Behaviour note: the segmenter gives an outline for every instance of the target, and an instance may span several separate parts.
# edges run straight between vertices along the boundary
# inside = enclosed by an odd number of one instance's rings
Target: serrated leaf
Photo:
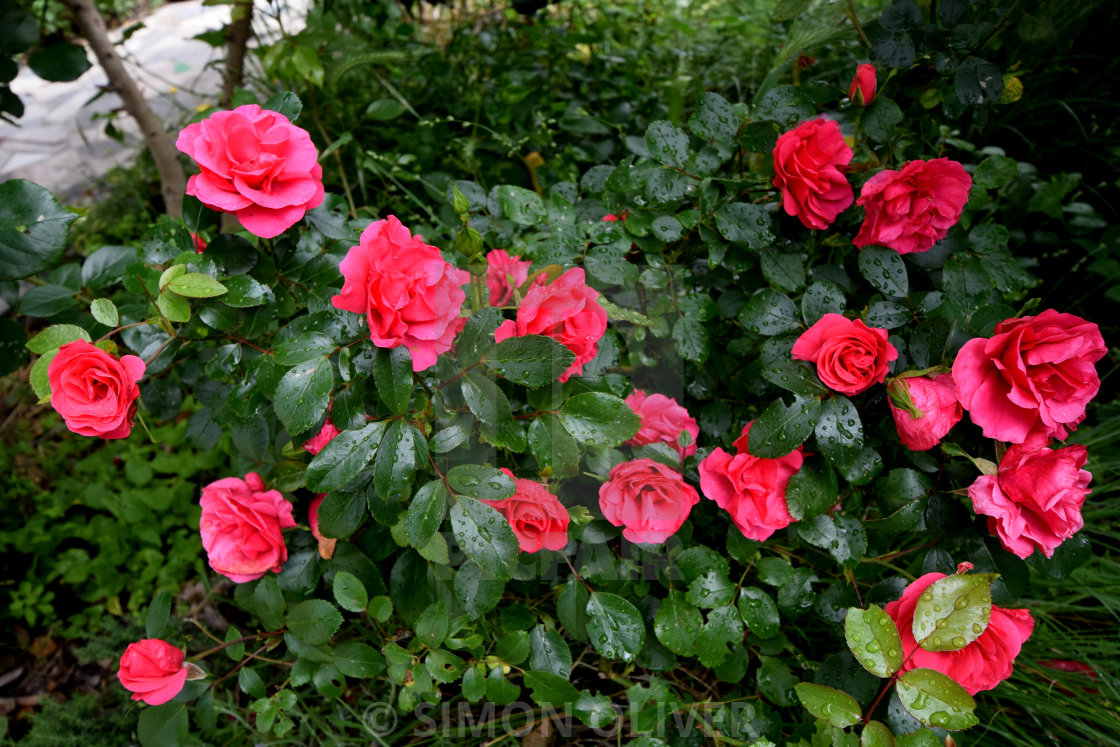
[[[658,120],[651,123],[647,128],[645,135],[645,143],[653,159],[660,163],[677,168],[682,168],[687,164],[689,152],[689,143],[687,135],[668,121]]]
[[[727,204],[718,209],[715,214],[716,226],[722,236],[732,242],[744,244],[752,249],[761,249],[772,243],[774,238],[771,229],[771,218],[762,206],[742,202]]]
[[[450,515],[453,534],[466,555],[501,580],[510,579],[516,566],[519,549],[518,542],[505,518],[490,506],[470,497],[461,496],[451,508]]]
[[[859,251],[858,264],[860,272],[871,285],[885,295],[895,297],[905,297],[908,293],[908,277],[905,265],[900,255],[893,250],[868,245]]]
[[[555,415],[547,414],[533,420],[528,430],[528,447],[542,469],[551,469],[554,477],[573,477],[578,474],[580,454],[579,448],[572,436],[565,430],[561,422]]]
[[[323,357],[301,363],[286,372],[279,382],[273,398],[273,404],[277,416],[291,435],[308,431],[320,421],[327,409],[333,384],[333,368],[328,358]]]
[[[943,728],[952,731],[967,729],[980,723],[973,712],[976,705],[974,700],[965,689],[948,676],[934,670],[918,668],[905,672],[899,678],[896,689],[900,701],[908,713],[927,726]]]
[[[529,335],[520,337],[511,337],[501,342],[486,355],[485,365],[509,381],[529,387],[540,387],[556,381],[565,372],[575,359],[574,354],[564,345],[549,337],[538,335]]]
[[[695,112],[689,120],[689,127],[694,134],[709,141],[729,139],[734,137],[740,125],[739,117],[736,116],[732,107],[723,97],[711,92],[704,92],[699,95]]]
[[[104,325],[111,328],[117,327],[119,323],[119,313],[114,303],[108,299],[100,298],[91,302],[90,309],[91,313],[95,320]]]
[[[711,609],[707,614],[707,619],[698,634],[696,648],[697,657],[703,665],[711,668],[723,664],[730,652],[726,646],[741,643],[743,635],[743,624],[741,616],[737,609],[729,605]]]
[[[137,730],[137,736],[141,747],[177,747],[186,743],[189,732],[188,716],[186,703],[169,702],[162,705],[146,708],[140,712]]]
[[[337,490],[347,484],[363,470],[375,456],[377,447],[387,427],[386,422],[372,422],[359,429],[344,431],[337,436],[312,459],[307,469],[307,484],[309,489],[321,492],[329,492]]]
[[[857,461],[863,449],[863,434],[862,421],[858,411],[852,402],[844,396],[836,395],[825,400],[822,404],[820,417],[815,427],[816,440],[823,456],[832,463],[843,468],[849,467]]]
[[[411,356],[407,348],[403,346],[393,348],[379,348],[374,355],[373,373],[379,397],[390,411],[397,414],[406,412],[411,398],[413,382],[413,370]]]
[[[550,672],[530,670],[524,673],[524,684],[531,689],[531,698],[540,706],[562,706],[575,702],[580,696],[579,691],[564,678]]]
[[[507,397],[493,380],[489,379],[476,371],[470,371],[461,380],[462,393],[465,400],[472,413],[484,423],[495,425],[512,420],[512,415]]]
[[[25,347],[33,353],[42,354],[55,350],[64,344],[78,340],[84,340],[89,343],[92,339],[87,331],[76,325],[64,324],[50,326],[43,330],[27,341]]]
[[[421,487],[412,498],[405,521],[405,532],[411,545],[419,549],[427,544],[442,522],[447,510],[447,492],[441,480],[434,480]]]
[[[804,262],[799,254],[779,251],[773,247],[767,246],[762,249],[760,265],[764,276],[770,285],[787,292],[795,292],[806,283],[806,274]]]
[[[533,226],[546,221],[547,214],[541,197],[535,192],[524,188],[510,185],[497,186],[498,202],[503,214],[515,223],[522,226]]]
[[[505,587],[505,581],[496,579],[485,569],[473,562],[467,562],[456,572],[453,584],[456,597],[462,605],[465,613],[472,619],[477,619],[494,609],[500,600]]]
[[[860,741],[860,747],[896,747],[896,742],[893,734],[889,728],[884,724],[878,721],[869,721],[861,732]]]
[[[803,682],[795,686],[796,693],[803,706],[816,718],[821,719],[838,728],[844,728],[858,723],[862,717],[862,710],[856,700],[846,693],[830,687]]]
[[[145,618],[145,633],[147,638],[161,638],[169,619],[171,607],[171,596],[169,590],[163,589],[156,593],[149,605]]]
[[[562,405],[559,417],[565,428],[575,439],[591,446],[604,447],[617,445],[634,436],[640,427],[640,419],[622,399],[615,396],[597,392],[586,392],[576,395]]]
[[[529,635],[529,640],[531,656],[530,661],[532,669],[551,673],[565,680],[569,678],[572,667],[572,656],[568,645],[560,635],[554,631],[548,630],[542,625],[536,625]]]
[[[924,650],[936,652],[956,651],[976,640],[987,628],[990,618],[992,604],[991,595],[991,583],[997,576],[993,574],[954,574],[939,579],[932,584],[920,595],[915,609],[912,630],[915,639]]]
[[[426,465],[428,458],[426,439],[411,425],[401,420],[394,420],[390,424],[378,447],[374,465],[374,486],[381,500],[390,504],[394,504],[408,498],[411,491],[411,485],[417,470]]]
[[[801,329],[800,315],[794,302],[786,295],[776,290],[765,288],[750,298],[739,314],[738,318],[740,323],[757,334],[765,336],[772,336]]]
[[[47,189],[26,180],[14,179],[0,183],[0,281],[16,280],[37,274],[53,266],[61,257],[66,245],[70,225],[79,216],[63,209]]]
[[[296,604],[287,614],[286,623],[289,632],[305,643],[315,645],[327,643],[342,624],[343,617],[331,603],[321,600],[313,599]]]
[[[740,592],[738,600],[738,607],[744,621],[751,632],[760,638],[765,639],[775,636],[779,633],[780,618],[778,609],[772,597],[763,590],[753,587],[743,587]]]
[[[608,658],[629,662],[633,661],[641,650],[645,640],[645,626],[640,613],[631,603],[616,595],[603,592],[593,592],[588,601],[585,610],[587,616],[586,629],[591,642],[596,651]]]
[[[654,631],[659,641],[674,653],[683,656],[692,656],[695,651],[697,637],[703,622],[700,612],[688,602],[680,591],[671,590],[666,598],[662,601],[654,618]]]
[[[452,491],[457,495],[465,495],[482,500],[502,500],[511,496],[515,491],[515,485],[512,478],[495,468],[484,465],[465,464],[454,467],[446,473],[445,478]]]
[[[849,649],[858,661],[871,673],[879,677],[888,677],[901,669],[903,663],[901,638],[893,620],[878,605],[870,605],[866,610],[858,608],[849,608],[845,620],[845,638]]]
[[[346,641],[334,647],[334,664],[342,674],[350,677],[361,678],[368,678],[376,676],[385,669],[385,658],[369,645],[356,641]]]
[[[335,574],[332,584],[333,595],[339,606],[348,611],[360,613],[364,611],[368,602],[368,593],[365,587],[357,577],[345,571],[339,571]]]
[[[800,445],[812,432],[819,418],[821,406],[820,400],[814,398],[795,396],[792,404],[787,407],[781,399],[774,400],[761,415],[755,420],[751,428],[748,441],[748,451],[754,456],[762,458],[778,458],[790,453]]]
[[[278,630],[283,626],[284,618],[285,603],[275,576],[269,574],[260,579],[253,591],[253,605],[257,614],[267,629],[274,631]]]
[[[227,292],[227,288],[221,283],[207,275],[200,273],[185,273],[176,277],[166,284],[167,289],[181,296],[191,298],[207,298],[221,296]]]

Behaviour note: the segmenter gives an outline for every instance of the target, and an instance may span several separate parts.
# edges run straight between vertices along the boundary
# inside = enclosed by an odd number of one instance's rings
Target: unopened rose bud
[[[872,102],[876,93],[876,69],[874,65],[868,64],[860,64],[849,88],[849,97],[855,105],[866,106]]]

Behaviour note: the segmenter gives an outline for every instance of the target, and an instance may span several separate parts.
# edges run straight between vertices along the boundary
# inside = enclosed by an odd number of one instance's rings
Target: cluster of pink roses
[[[773,151],[774,185],[781,190],[783,208],[789,215],[799,218],[807,228],[823,230],[854,202],[866,210],[866,217],[853,243],[860,248],[869,245],[885,246],[903,254],[927,251],[957,223],[969,196],[972,180],[961,164],[946,158],[909,161],[899,170],[883,170],[864,183],[857,201],[845,174],[854,154],[835,121],[820,118],[803,123],[780,136]],[[868,104],[875,95],[875,68],[870,65],[861,65],[848,93],[854,102]]]

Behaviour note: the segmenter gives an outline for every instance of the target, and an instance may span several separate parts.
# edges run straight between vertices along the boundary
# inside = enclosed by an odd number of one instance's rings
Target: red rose
[[[868,327],[860,320],[850,320],[840,314],[827,313],[800,336],[792,348],[792,359],[814,362],[820,380],[831,389],[846,395],[858,394],[874,384],[885,381],[889,362],[897,360],[898,351],[888,340],[888,330]]]
[[[919,668],[926,668],[938,671],[953,679],[971,694],[993,688],[1012,674],[1014,660],[1033,631],[1035,621],[1027,609],[1005,609],[992,605],[988,626],[978,638],[961,649],[947,652],[930,652],[918,646],[912,631],[915,610],[921,594],[931,585],[946,575],[934,572],[921,576],[905,589],[900,600],[888,603],[884,609],[898,627],[902,642],[904,657],[913,652],[904,662],[901,672]]]
[[[515,479],[515,494],[503,500],[481,500],[495,509],[505,517],[518,541],[520,551],[532,553],[541,549],[562,550],[568,542],[567,533],[570,519],[567,511],[561,502],[540,483],[529,479]],[[513,478],[513,473],[503,467],[501,471]]]
[[[876,91],[876,67],[871,64],[860,64],[849,88],[849,97],[854,104],[865,106],[873,101]]]
[[[235,214],[246,230],[262,238],[273,238],[300,220],[308,210],[322,203],[324,191],[318,155],[307,131],[294,125],[284,115],[249,104],[230,111],[219,111],[201,122],[190,124],[179,133],[175,147],[198,162],[201,173],[190,177],[185,191],[210,208]]]
[[[119,359],[83,340],[63,344],[48,365],[48,380],[51,391],[51,405],[63,418],[68,428],[77,434],[112,439],[125,438],[130,435],[139,391],[137,383],[145,372],[145,362],[137,356],[125,355]]]
[[[153,706],[164,704],[176,696],[183,688],[189,672],[184,660],[184,654],[182,650],[162,640],[156,639],[145,639],[128,645],[120,660],[118,678],[124,688],[132,692],[132,700],[141,701]]]
[[[208,244],[205,239],[198,233],[191,232],[190,234],[197,254],[203,254]]]
[[[1094,365],[1108,351],[1097,325],[1071,314],[1046,309],[1038,315],[1005,320],[996,325],[992,338],[975,338],[964,344],[952,366],[958,399],[974,423],[982,428],[984,437],[1021,444],[1032,430],[1040,429],[1048,436],[1064,440],[1084,417],[1087,403],[1097,394],[1101,383]]]
[[[303,448],[312,455],[316,455],[332,441],[341,431],[332,423],[329,414],[318,434],[304,443]]]
[[[798,217],[807,228],[826,229],[841,212],[853,203],[854,193],[843,172],[852,159],[853,151],[844,140],[837,122],[829,120],[817,119],[802,124],[779,137],[773,152],[775,174],[774,185],[782,190],[782,205],[787,214]]]
[[[658,393],[648,395],[641,390],[635,389],[626,399],[626,404],[641,418],[641,425],[636,435],[625,443],[638,446],[661,442],[666,444],[678,452],[682,460],[696,451],[696,443],[699,433],[699,428],[695,419],[691,417],[687,410],[674,399]],[[683,431],[690,435],[690,443],[686,446],[680,446],[680,437]]]
[[[203,545],[213,569],[239,584],[259,578],[270,570],[279,573],[288,556],[281,529],[296,527],[291,505],[277,490],[267,490],[258,473],[248,473],[244,480],[234,477],[219,479],[202,489],[200,528]]]
[[[884,170],[865,182],[856,204],[865,208],[866,216],[853,244],[861,248],[870,244],[887,247],[901,254],[924,252],[945,236],[958,221],[968,198],[972,180],[961,164],[944,157],[927,161],[916,160],[906,163],[900,171]]]
[[[517,310],[516,320],[506,320],[496,329],[495,340],[499,343],[508,338],[535,334],[551,337],[564,345],[576,355],[575,360],[560,378],[559,382],[566,382],[572,374],[581,375],[583,365],[595,358],[598,352],[597,344],[606,329],[608,318],[606,311],[598,304],[598,292],[586,285],[583,268],[572,268],[550,284],[537,286],[528,291]]]
[[[523,285],[527,280],[532,261],[521,261],[519,255],[511,255],[503,249],[494,249],[487,253],[488,270],[487,275],[487,286],[489,290],[490,305],[496,307],[508,305],[513,299],[515,290]]]
[[[1052,450],[1046,446],[1047,438],[1038,431],[1026,443],[1011,446],[1000,461],[997,475],[981,475],[968,489],[976,513],[988,516],[989,531],[998,536],[1004,548],[1024,559],[1037,548],[1048,558],[1058,546],[1082,528],[1081,508],[1088,493],[1092,475],[1083,468],[1087,460],[1087,448],[1080,444]]]
[[[730,514],[732,521],[745,537],[760,541],[766,540],[777,530],[785,527],[794,521],[788,510],[785,494],[790,479],[800,468],[803,462],[803,450],[800,446],[788,454],[776,459],[757,458],[748,452],[748,441],[752,421],[744,426],[741,435],[733,444],[737,452],[734,457],[718,447],[702,461],[699,467],[701,489],[704,495]]]
[[[681,474],[667,466],[647,458],[618,463],[611,471],[608,481],[599,488],[599,505],[604,516],[612,525],[624,527],[623,537],[634,543],[654,544],[663,542],[680,528],[699,499],[697,491],[685,482]]]
[[[336,308],[366,315],[373,343],[379,347],[390,348],[404,345],[410,351],[414,371],[422,371],[434,365],[439,355],[449,350],[463,323],[459,316],[466,295],[461,286],[470,282],[470,275],[445,261],[437,248],[424,243],[421,237],[412,235],[394,215],[375,222],[361,233],[359,245],[351,248],[339,268],[345,279],[342,291],[331,299]]]
[[[964,415],[956,396],[956,386],[951,374],[941,374],[931,377],[910,377],[894,379],[888,386],[888,403],[902,444],[912,451],[928,450],[939,444],[941,440]],[[897,401],[906,403],[909,407],[895,405]],[[909,408],[915,408],[920,414],[914,414]]]
[[[326,559],[332,558],[338,540],[334,538],[327,538],[322,535],[319,529],[318,512],[326,494],[317,494],[309,506],[308,515],[309,524],[311,532],[318,544],[320,556]]]

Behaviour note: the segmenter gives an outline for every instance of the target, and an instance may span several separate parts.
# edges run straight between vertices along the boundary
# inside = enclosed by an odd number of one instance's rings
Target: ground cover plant
[[[387,5],[348,15],[345,2],[316,6],[307,30],[263,51],[263,65],[293,91],[237,94],[230,110],[202,112],[179,132],[177,146],[191,166],[184,220],[158,219],[137,243],[65,255],[71,215],[31,182],[6,182],[2,264],[21,317],[3,327],[15,367],[28,352],[37,427],[78,434],[39,459],[66,465],[92,441],[106,445],[75,464],[86,491],[55,477],[52,504],[0,534],[7,554],[58,555],[10,593],[9,617],[31,627],[60,619],[51,590],[67,587],[66,636],[106,628],[78,660],[112,659],[104,701],[137,701],[116,716],[139,744],[549,742],[629,744],[879,745],[1108,743],[1116,739],[1115,616],[1114,405],[1099,407],[1115,325],[1109,298],[1053,291],[1052,248],[1104,284],[1116,274],[1112,233],[1070,173],[1045,173],[988,139],[988,125],[1021,102],[1031,77],[1007,57],[1038,19],[1008,3],[897,3],[879,9],[795,2],[690,26],[667,7],[577,5],[526,24],[507,13],[467,18],[437,45],[422,41],[404,9]],[[772,55],[748,72],[716,54],[739,23]],[[21,472],[10,478],[20,518],[37,489]],[[683,33],[703,43],[674,68],[670,52]],[[648,59],[617,86],[602,82]],[[4,449],[28,459],[24,437]]]

